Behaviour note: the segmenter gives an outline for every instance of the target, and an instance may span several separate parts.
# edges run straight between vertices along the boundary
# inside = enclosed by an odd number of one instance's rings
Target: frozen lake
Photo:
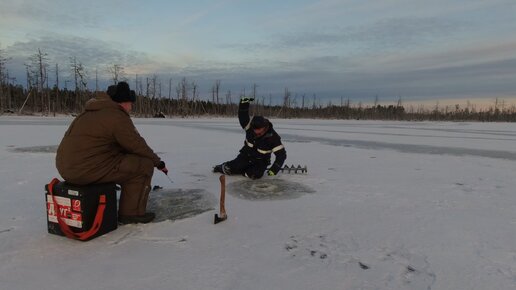
[[[322,120],[272,120],[287,149],[287,164],[308,166],[308,174],[282,174],[253,182],[241,177],[229,177],[226,199],[227,221],[213,226],[213,214],[217,212],[219,189],[218,175],[211,173],[212,166],[235,157],[243,143],[244,135],[236,119],[133,119],[140,133],[167,164],[173,183],[157,170],[152,183],[162,188],[152,192],[149,206],[159,212],[159,221],[146,225],[125,225],[106,235],[85,243],[47,234],[43,186],[58,175],[54,165],[55,150],[72,118],[0,117],[0,285],[0,289],[236,289],[444,289],[516,289],[516,124],[503,123],[394,122]]]

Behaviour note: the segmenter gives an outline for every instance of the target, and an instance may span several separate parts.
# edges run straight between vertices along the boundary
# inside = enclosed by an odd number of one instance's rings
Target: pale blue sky
[[[239,1],[235,0],[215,1],[137,1],[5,0],[0,0],[0,47],[10,59],[8,67],[19,83],[25,84],[23,63],[40,48],[48,54],[51,68],[58,62],[65,78],[68,73],[68,60],[72,55],[85,65],[90,77],[89,86],[94,87],[94,68],[107,80],[107,67],[116,63],[124,66],[128,79],[133,80],[136,73],[142,76],[157,74],[163,83],[163,90],[168,92],[168,81],[171,77],[175,85],[183,77],[198,83],[201,97],[208,95],[215,80],[221,80],[222,91],[231,90],[233,94],[250,91],[254,82],[258,85],[258,95],[280,97],[286,87],[294,94],[338,100],[342,97],[371,102],[377,94],[380,100],[413,100],[459,98],[504,98],[516,96],[516,0],[403,0]]]

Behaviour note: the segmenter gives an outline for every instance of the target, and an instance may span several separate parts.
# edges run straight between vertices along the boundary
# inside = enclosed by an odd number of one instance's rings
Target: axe
[[[227,219],[227,215],[225,209],[225,175],[221,175],[219,178],[221,187],[220,200],[220,215],[216,214],[214,216],[214,224],[216,224],[223,221]]]

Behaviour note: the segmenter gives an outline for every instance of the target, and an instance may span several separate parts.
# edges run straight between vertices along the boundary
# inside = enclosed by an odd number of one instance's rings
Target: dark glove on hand
[[[245,103],[249,103],[255,100],[253,99],[255,98],[246,97],[242,97],[244,98],[240,99],[240,103],[244,104]]]
[[[157,167],[157,169],[165,173],[166,174],[168,174],[168,170],[166,166],[164,161],[160,161]]]

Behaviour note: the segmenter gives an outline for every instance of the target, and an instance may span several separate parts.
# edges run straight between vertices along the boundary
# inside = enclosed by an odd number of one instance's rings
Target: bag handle
[[[53,193],[54,185],[60,182],[57,178],[53,178],[53,179],[48,185],[48,191],[52,198],[59,226],[61,230],[65,235],[67,237],[73,239],[84,241],[90,238],[97,233],[101,226],[106,206],[106,197],[104,193],[99,196],[99,203],[92,227],[87,231],[79,233],[73,232],[64,220],[64,218],[59,210],[57,202],[55,197]]]

